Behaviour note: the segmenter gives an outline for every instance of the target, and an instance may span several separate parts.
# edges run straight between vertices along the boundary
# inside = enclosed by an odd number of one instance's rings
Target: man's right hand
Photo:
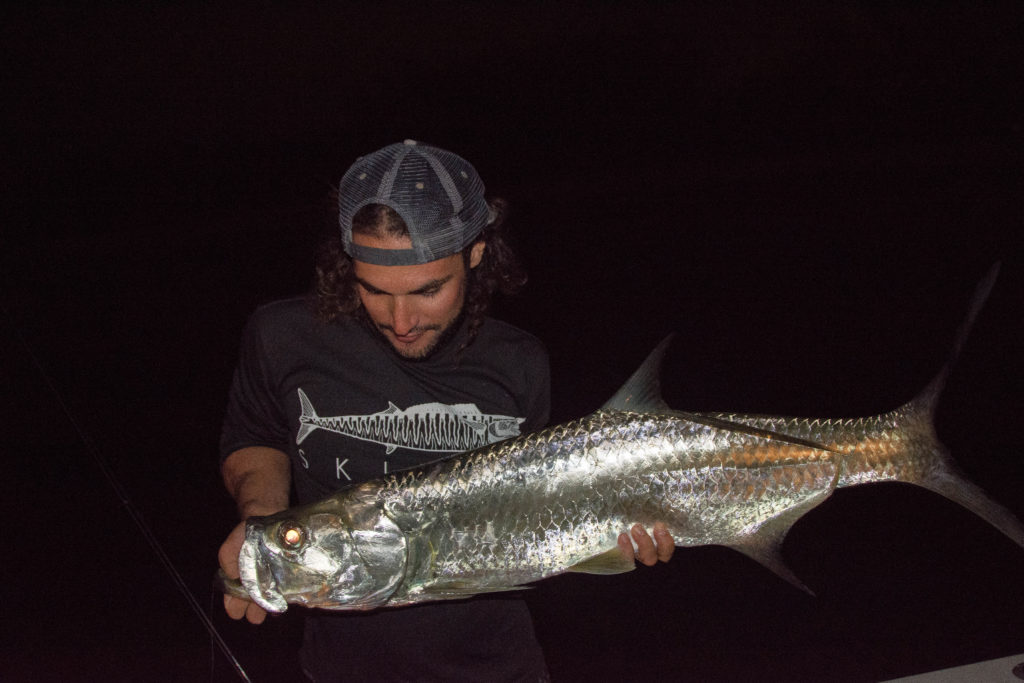
[[[239,578],[238,556],[245,537],[245,522],[243,521],[234,528],[220,548],[218,554],[219,565],[228,578],[235,579]],[[224,595],[224,604],[225,610],[230,618],[238,620],[244,616],[251,624],[261,624],[265,619],[268,613],[255,602],[234,596]]]
[[[273,514],[286,508],[289,503],[290,469],[288,456],[282,451],[267,447],[247,447],[231,453],[222,464],[222,474],[227,489],[238,505],[239,516],[244,520],[234,528],[220,548],[218,554],[219,565],[229,579],[239,579],[238,557],[245,538],[245,519],[251,516]],[[230,618],[238,620],[244,616],[250,623],[259,624],[265,620],[267,612],[256,603],[242,598],[225,595],[224,600],[225,609]]]

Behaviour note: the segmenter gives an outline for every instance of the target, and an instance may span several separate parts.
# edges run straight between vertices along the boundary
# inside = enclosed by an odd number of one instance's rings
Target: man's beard
[[[463,305],[458,314],[449,325],[440,331],[437,337],[431,345],[419,351],[414,355],[407,355],[399,352],[390,338],[386,335],[385,330],[390,328],[376,324],[361,306],[358,311],[358,316],[387,347],[400,359],[411,362],[420,362],[427,361],[448,345],[461,328],[465,319],[465,305]],[[437,328],[425,328],[429,330]]]

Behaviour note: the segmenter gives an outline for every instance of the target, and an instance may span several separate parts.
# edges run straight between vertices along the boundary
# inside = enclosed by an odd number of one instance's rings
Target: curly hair
[[[519,291],[527,280],[526,274],[504,234],[504,221],[507,214],[507,203],[495,197],[488,202],[496,218],[479,235],[476,242],[483,241],[486,245],[481,261],[476,268],[469,268],[471,244],[461,252],[467,272],[467,292],[463,312],[468,324],[468,339],[459,350],[465,349],[475,340],[495,293],[511,295]],[[365,316],[354,278],[351,257],[343,250],[340,237],[334,229],[333,234],[322,243],[317,255],[316,268],[315,298],[317,316],[324,322],[331,322],[344,315]],[[352,233],[382,237],[409,237],[408,228],[400,215],[388,206],[380,204],[369,204],[358,211],[353,218]]]

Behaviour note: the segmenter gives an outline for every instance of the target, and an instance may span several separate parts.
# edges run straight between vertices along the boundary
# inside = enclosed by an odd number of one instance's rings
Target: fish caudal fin
[[[951,464],[937,469],[921,481],[912,482],[947,498],[970,510],[999,530],[1017,544],[1024,548],[1024,526],[1013,513],[990,498],[981,488],[958,473]]]
[[[310,423],[319,418],[311,402],[300,387],[298,392],[301,408],[301,412],[298,431],[296,437],[296,444],[300,444],[314,431],[319,427],[315,423]]]
[[[941,370],[921,393],[900,410],[913,422],[917,421],[921,434],[927,429],[932,439],[929,465],[925,472],[892,477],[896,480],[917,485],[939,494],[963,506],[991,524],[1020,546],[1024,547],[1024,525],[1008,510],[994,501],[979,487],[964,476],[944,447],[935,439],[932,424],[937,402],[951,370],[981,309],[992,289],[1000,268],[998,261],[991,268],[976,288],[967,316],[959,329],[949,357]]]
[[[930,420],[934,413],[936,405],[950,373],[960,354],[978,315],[992,290],[1000,268],[1000,263],[996,262],[989,270],[976,288],[967,314],[965,318],[957,332],[952,349],[943,367],[926,387],[910,403],[917,411],[927,414]]]

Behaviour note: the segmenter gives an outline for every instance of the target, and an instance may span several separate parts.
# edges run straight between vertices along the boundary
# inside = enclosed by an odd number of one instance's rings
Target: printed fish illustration
[[[300,444],[317,428],[384,445],[389,455],[399,447],[423,451],[456,453],[487,445],[520,434],[519,426],[525,418],[482,413],[475,404],[460,404],[424,403],[402,410],[389,401],[388,409],[369,415],[320,417],[303,389],[298,389],[301,408],[300,424],[295,443]]]
[[[638,523],[647,528],[664,521],[678,546],[725,545],[749,556],[800,588],[806,589],[781,560],[780,547],[788,531],[800,517],[827,499],[836,488],[885,481],[907,482],[929,489],[966,506],[1024,548],[1024,524],[961,475],[935,434],[931,416],[947,375],[996,276],[996,265],[979,287],[946,366],[919,396],[891,412],[858,419],[808,419],[719,413],[703,414],[671,410],[661,398],[657,374],[668,340],[662,343],[609,402],[589,416],[347,488],[320,502],[249,520],[239,559],[241,581],[221,580],[224,591],[252,599],[269,611],[284,611],[289,603],[334,610],[366,610],[508,590],[564,572],[607,574],[629,571],[635,566],[615,546],[619,533]]]

